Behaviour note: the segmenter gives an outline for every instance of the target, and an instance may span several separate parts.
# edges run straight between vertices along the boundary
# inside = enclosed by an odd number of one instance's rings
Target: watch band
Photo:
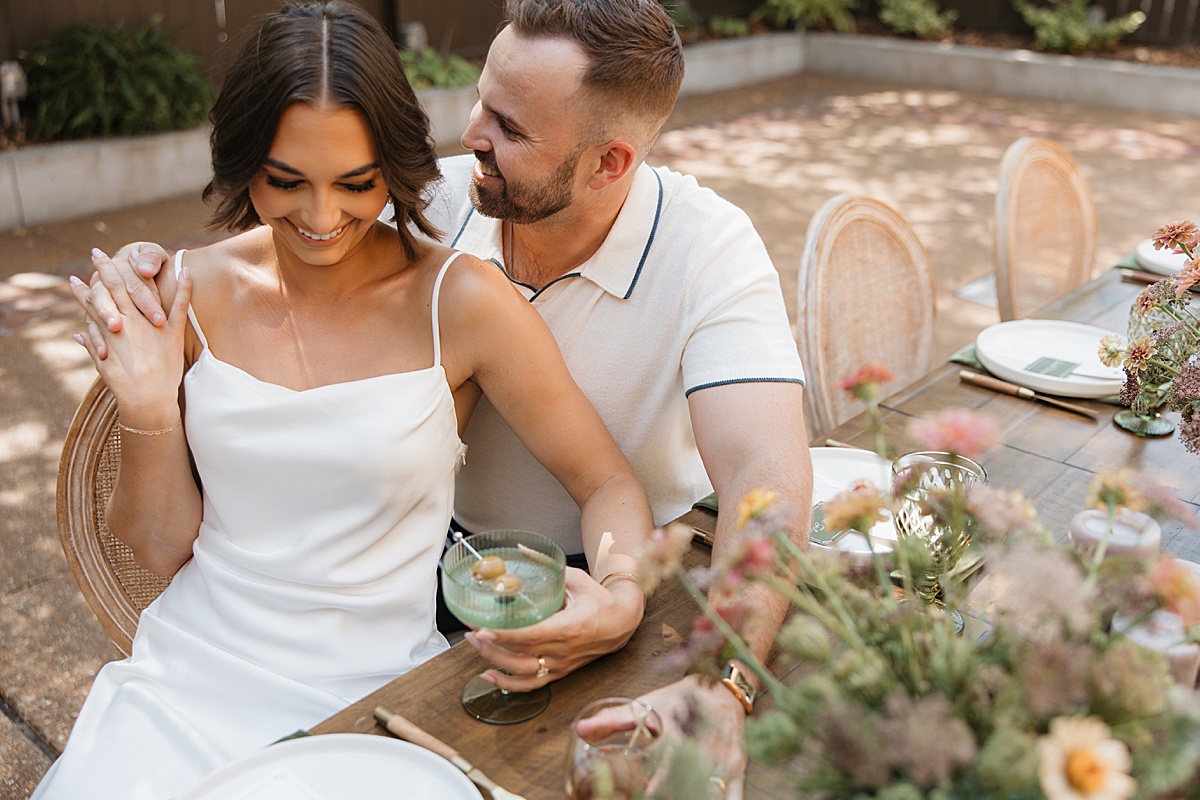
[[[743,706],[747,714],[752,713],[758,693],[754,686],[748,679],[744,673],[745,668],[737,660],[731,660],[726,663],[723,671],[721,681],[733,694]]]

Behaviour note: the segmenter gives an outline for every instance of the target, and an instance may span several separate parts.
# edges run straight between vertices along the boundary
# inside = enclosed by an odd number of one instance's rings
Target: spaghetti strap
[[[440,333],[438,309],[441,284],[448,267],[462,252],[454,251],[442,265],[436,278],[432,296],[432,306],[431,310],[434,353],[434,359],[433,366],[440,366]]]
[[[203,348],[207,351],[208,347],[205,335],[203,333],[194,314],[191,304],[189,303],[187,311],[188,317],[199,340]],[[178,280],[182,267],[182,258],[186,250],[182,249],[176,252],[174,259],[174,274]]]

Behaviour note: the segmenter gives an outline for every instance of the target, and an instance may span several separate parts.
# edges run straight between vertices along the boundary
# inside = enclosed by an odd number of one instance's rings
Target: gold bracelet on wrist
[[[152,430],[148,430],[131,427],[124,424],[118,420],[116,425],[121,431],[144,436],[157,436],[165,434],[175,430],[181,426],[181,421],[178,421],[173,425],[167,428]]]
[[[599,582],[601,586],[607,588],[607,583],[611,580],[617,580],[621,579],[633,581],[641,589],[640,581],[640,577],[632,573],[620,572],[614,572],[609,574],[602,578]]]

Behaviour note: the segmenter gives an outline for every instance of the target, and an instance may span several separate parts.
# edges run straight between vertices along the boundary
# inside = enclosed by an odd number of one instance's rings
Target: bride
[[[494,266],[428,242],[421,193],[438,172],[427,120],[404,76],[396,50],[379,26],[357,6],[338,0],[287,5],[267,18],[235,62],[211,114],[214,177],[204,196],[216,203],[214,222],[238,234],[215,245],[181,253],[157,281],[170,321],[155,328],[121,292],[113,298],[124,317],[116,334],[90,320],[88,335],[79,336],[118,402],[122,445],[119,473],[108,511],[109,525],[147,568],[175,578],[141,618],[131,657],[102,668],[64,750],[33,798],[164,798],[179,794],[212,770],[325,718],[448,646],[434,626],[436,570],[453,504],[454,473],[466,454],[459,436],[481,395],[486,397],[581,506],[591,579],[635,571],[634,553],[652,525],[645,496],[627,463],[572,380],[542,319]],[[595,614],[632,631],[644,611],[642,593],[629,581],[611,581]],[[376,221],[390,197],[401,225]]]

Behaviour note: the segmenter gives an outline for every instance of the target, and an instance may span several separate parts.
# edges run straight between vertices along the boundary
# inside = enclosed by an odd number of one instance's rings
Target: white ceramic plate
[[[813,503],[824,502],[861,480],[865,480],[885,491],[889,491],[891,484],[891,462],[881,458],[872,452],[846,448],[824,447],[810,448],[814,474]],[[812,547],[863,555],[868,555],[871,551],[865,536],[851,532],[829,546],[814,543]],[[891,552],[897,536],[893,523],[890,518],[876,524],[869,532],[876,552]]]
[[[1135,258],[1144,269],[1164,276],[1173,277],[1179,274],[1188,260],[1186,255],[1182,253],[1175,253],[1169,250],[1154,250],[1152,239],[1146,239],[1138,244],[1135,251]]]
[[[1055,320],[1023,319],[995,324],[981,331],[976,340],[976,354],[983,366],[997,377],[1047,394],[1078,398],[1099,398],[1119,393],[1125,380],[1122,369],[1106,367],[1100,362],[1098,354],[1100,339],[1113,332],[1089,325]],[[1038,362],[1051,359],[1069,365],[1076,365],[1069,373],[1059,375],[1038,373]]]
[[[329,734],[289,740],[275,744],[213,773],[177,800],[383,800],[480,800],[481,795],[472,782],[448,761],[416,745],[383,736],[360,734]]]

